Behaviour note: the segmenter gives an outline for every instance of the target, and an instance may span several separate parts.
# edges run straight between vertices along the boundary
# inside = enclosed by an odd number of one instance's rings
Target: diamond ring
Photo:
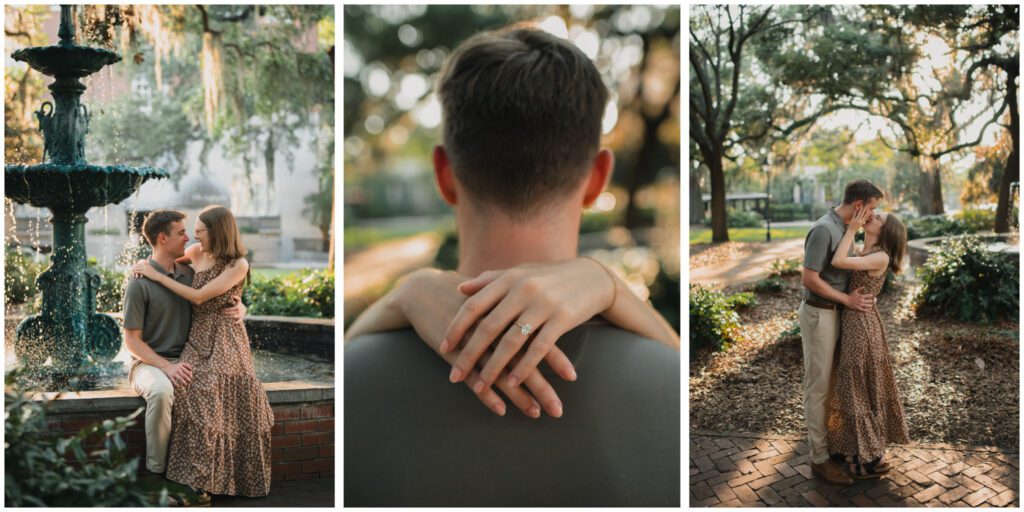
[[[520,324],[516,322],[514,325],[520,328],[521,334],[525,335],[529,335],[533,330],[533,327],[529,324]]]

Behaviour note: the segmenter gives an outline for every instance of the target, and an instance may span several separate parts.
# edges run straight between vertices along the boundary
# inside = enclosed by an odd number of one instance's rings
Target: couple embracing
[[[202,504],[210,503],[209,493],[261,497],[269,493],[271,470],[271,430],[274,420],[268,398],[255,373],[243,318],[246,309],[239,299],[249,276],[249,267],[235,218],[227,208],[212,205],[199,213],[194,230],[198,243],[185,247],[189,239],[184,222],[186,214],[171,210],[152,211],[143,224],[143,234],[153,250],[151,259],[138,261],[131,269],[138,279],[129,280],[124,299],[124,324],[126,345],[133,357],[129,377],[133,389],[145,400],[146,466],[149,471],[165,475],[168,480],[191,486]],[[183,496],[171,496],[172,505],[189,505]]]
[[[812,473],[833,484],[848,485],[855,479],[877,478],[892,469],[886,458],[886,445],[909,443],[908,430],[888,353],[888,345],[875,297],[881,290],[888,272],[899,273],[907,244],[907,232],[899,218],[890,213],[875,211],[884,193],[868,180],[856,180],[846,186],[842,205],[832,209],[815,223],[806,237],[802,282],[805,290],[798,314],[802,340],[805,375],[803,381],[805,416],[807,421]],[[854,246],[854,236],[862,227],[864,231],[864,244],[858,251]]]

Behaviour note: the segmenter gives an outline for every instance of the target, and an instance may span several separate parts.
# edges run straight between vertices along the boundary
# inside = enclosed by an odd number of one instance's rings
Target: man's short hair
[[[447,61],[438,81],[437,91],[442,107],[444,144],[456,176],[480,204],[493,204],[515,218],[527,218],[550,199],[578,186],[590,168],[599,148],[603,116],[609,93],[592,61],[570,42],[536,29],[513,26],[501,30],[477,34],[458,46]]]
[[[845,188],[844,195],[843,204],[850,204],[859,200],[866,202],[874,198],[880,199],[884,197],[883,192],[876,186],[868,180],[855,180],[847,184]]]
[[[142,231],[144,236],[151,247],[155,247],[156,242],[160,233],[170,235],[170,227],[172,223],[183,220],[186,216],[184,213],[174,210],[154,210],[145,219],[142,226]]]

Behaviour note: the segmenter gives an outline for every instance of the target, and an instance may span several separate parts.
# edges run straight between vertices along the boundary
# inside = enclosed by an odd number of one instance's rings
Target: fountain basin
[[[971,235],[958,235],[959,237],[966,236],[972,236],[982,239],[989,251],[1004,254],[1016,260],[1019,256],[1019,233],[1001,234],[990,232]],[[930,255],[939,251],[942,242],[955,237],[947,236],[916,239],[908,242],[907,251],[911,267],[920,267],[925,263]]]
[[[5,196],[15,202],[48,208],[67,208],[73,212],[83,213],[91,208],[119,203],[131,195],[146,180],[156,178],[166,178],[170,175],[164,169],[149,167],[135,167],[119,165],[107,166],[84,164],[59,164],[48,163],[32,165],[5,165]]]
[[[107,65],[119,62],[122,58],[115,52],[101,48],[77,46],[54,46],[24,48],[13,52],[12,58],[17,61],[25,62],[32,68],[48,76],[55,76],[81,78],[95,73]]]
[[[334,319],[299,318],[268,316],[246,316],[245,321],[246,329],[253,348],[254,367],[258,377],[263,383],[301,381],[334,386]],[[96,391],[131,391],[127,376],[131,355],[122,344],[113,361],[122,363],[120,371],[100,377],[96,383]],[[5,369],[10,371],[19,365],[13,346],[15,338],[14,329],[24,318],[20,315],[5,315]],[[118,313],[108,313],[120,327],[122,314]]]

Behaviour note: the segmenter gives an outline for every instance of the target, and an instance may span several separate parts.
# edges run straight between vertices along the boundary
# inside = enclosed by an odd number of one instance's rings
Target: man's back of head
[[[539,30],[514,26],[507,29],[479,34],[462,43],[450,57],[441,73],[437,89],[442,107],[444,146],[457,179],[479,204],[496,206],[512,218],[527,219],[551,199],[565,195],[577,187],[587,175],[600,145],[602,120],[608,99],[608,92],[597,69],[588,57],[570,42]]]
[[[345,435],[345,506],[680,506],[680,424],[679,353],[663,345],[598,322],[589,322],[564,335],[557,343],[574,364],[579,378],[571,383],[545,372],[566,408],[563,417],[531,419],[512,407],[503,418],[492,413],[462,384],[450,384],[446,378],[451,368],[409,329],[356,338],[345,347]]]

